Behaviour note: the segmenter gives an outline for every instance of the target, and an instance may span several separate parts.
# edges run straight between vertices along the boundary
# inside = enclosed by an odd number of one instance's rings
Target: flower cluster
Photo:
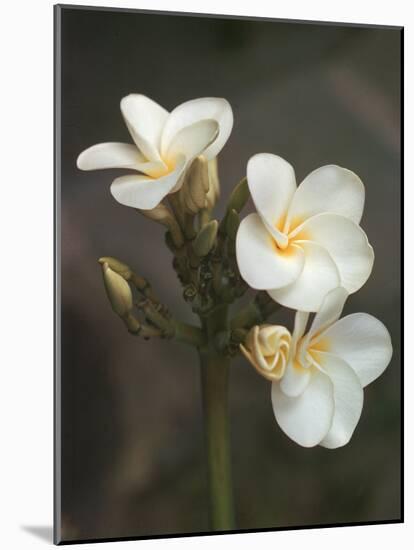
[[[140,210],[148,217],[166,225],[177,254],[174,259],[177,273],[185,286],[184,296],[191,301],[199,291],[201,302],[196,311],[205,316],[223,301],[230,304],[244,290],[235,280],[269,296],[269,300],[297,311],[292,335],[286,327],[269,324],[236,324],[241,351],[258,372],[272,383],[271,398],[276,421],[288,436],[302,446],[341,447],[350,440],[361,414],[363,402],[363,388],[382,373],[391,359],[392,347],[389,333],[382,323],[368,314],[358,313],[339,319],[347,297],[361,288],[370,276],[374,260],[374,252],[360,224],[365,200],[365,188],[359,177],[349,170],[335,165],[324,166],[313,171],[297,186],[293,167],[280,157],[269,153],[256,154],[247,162],[247,185],[243,180],[231,195],[224,220],[220,224],[209,216],[220,194],[216,158],[228,139],[233,125],[232,109],[224,98],[202,98],[188,101],[169,112],[144,95],[132,94],[121,100],[121,111],[134,143],[103,143],[90,147],[79,155],[77,163],[81,170],[120,168],[134,173],[115,178],[110,191],[119,203]],[[103,259],[105,286],[114,311],[123,318],[132,333],[179,335],[181,339],[203,345],[204,334],[196,326],[191,330],[171,320],[148,293],[148,285],[112,258]],[[143,307],[151,327],[142,327],[131,314],[132,297],[127,282],[132,282],[145,299]],[[250,214],[240,222],[239,216],[249,193],[258,212]],[[227,342],[233,335],[213,334],[214,342]],[[237,274],[230,268],[234,257]],[[194,228],[195,215],[199,217],[196,232]],[[308,329],[310,313],[316,313]],[[168,198],[169,206],[161,202]]]

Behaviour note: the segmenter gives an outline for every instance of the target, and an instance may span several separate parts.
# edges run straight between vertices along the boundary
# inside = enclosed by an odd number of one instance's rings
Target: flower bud
[[[218,224],[217,220],[213,220],[208,223],[200,230],[193,243],[193,248],[195,253],[198,257],[202,257],[207,255],[215,244],[217,233],[218,228]]]
[[[138,334],[141,330],[141,325],[137,319],[131,314],[129,314],[124,317],[125,326],[126,325],[129,332],[133,334]]]
[[[218,175],[217,158],[216,156],[208,162],[208,181],[209,185],[207,195],[206,194],[207,208],[212,209],[218,201],[220,194],[220,187]]]
[[[150,210],[140,210],[141,213],[148,218],[166,225],[171,222],[173,215],[170,209],[166,205],[159,203],[156,207]]]
[[[198,213],[198,211],[206,206],[206,195],[209,189],[208,162],[204,157],[200,156],[193,161],[185,177],[185,180],[181,190],[182,201],[187,212],[194,215]]]
[[[133,307],[133,302],[132,293],[129,285],[122,276],[110,268],[106,261],[103,265],[103,275],[104,283],[108,298],[115,313],[124,318],[130,313]]]
[[[123,277],[124,279],[129,280],[132,275],[132,271],[130,267],[126,264],[115,258],[111,257],[103,257],[98,260],[103,267],[106,263],[110,269]]]
[[[239,214],[235,211],[237,210],[232,209],[232,210],[228,212],[228,214],[226,218],[226,233],[230,240],[235,241],[236,239],[237,231],[240,223]]]
[[[254,327],[249,331],[244,344],[240,344],[241,351],[254,367],[262,376],[271,381],[275,381],[279,380],[283,377],[285,370],[289,352],[291,340],[291,334],[285,327],[274,325],[263,325]]]
[[[228,208],[227,208],[229,212],[234,209],[239,214],[247,202],[249,195],[249,190],[247,182],[247,178],[243,178],[235,187],[232,192],[228,204]]]
[[[191,168],[191,179],[190,183],[193,199],[200,207],[204,207],[206,194],[209,190],[210,185],[209,180],[209,163],[204,157],[200,156],[193,161]]]

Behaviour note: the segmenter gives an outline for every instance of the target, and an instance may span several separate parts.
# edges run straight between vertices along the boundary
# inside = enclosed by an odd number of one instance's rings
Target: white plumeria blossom
[[[208,160],[212,159],[221,151],[231,132],[233,124],[233,116],[230,104],[223,98],[201,98],[188,101],[178,106],[170,113],[154,101],[143,95],[131,94],[121,99],[121,111],[134,144],[118,143],[113,142],[94,145],[81,153],[77,160],[78,169],[87,170],[121,168],[139,172],[115,178],[111,186],[111,193],[118,202],[124,205],[145,210],[155,208],[167,194],[176,192],[181,186],[186,169],[196,157],[202,155]]]
[[[271,381],[279,380],[283,377],[285,370],[290,347],[291,337],[290,333],[284,326],[268,325],[261,325],[252,328],[246,338],[245,345],[240,345],[241,350],[245,356],[262,376]]]
[[[264,153],[253,156],[247,164],[247,177],[249,190],[258,213],[250,214],[241,222],[236,239],[236,253],[240,273],[250,287],[260,290],[266,290],[275,301],[287,307],[308,312],[318,310],[326,293],[340,285],[350,293],[356,292],[367,281],[372,269],[375,254],[359,224],[363,211],[365,196],[364,184],[353,172],[335,165],[324,166],[311,172],[297,188],[295,174],[291,165],[280,157]]]
[[[329,293],[324,300],[321,308],[315,316],[308,332],[305,334],[309,313],[297,311],[288,359],[284,374],[281,380],[272,382],[271,396],[274,413],[277,422],[286,435],[300,445],[307,447],[318,445],[331,449],[341,447],[349,442],[361,415],[363,403],[363,388],[380,376],[388,365],[392,355],[392,343],[387,329],[377,318],[364,313],[355,313],[339,319],[347,296],[345,289],[337,288]]]

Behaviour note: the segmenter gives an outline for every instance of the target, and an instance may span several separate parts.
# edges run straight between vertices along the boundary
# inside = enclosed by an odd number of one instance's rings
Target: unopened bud
[[[103,257],[98,260],[103,267],[106,263],[110,269],[123,277],[124,279],[129,280],[132,275],[132,271],[130,267],[126,264],[115,258],[111,257]]]
[[[200,209],[198,205],[194,202],[189,185],[187,185],[182,188],[182,194],[184,209],[185,212],[193,215],[197,214]]]
[[[203,227],[198,234],[193,243],[193,247],[194,251],[198,257],[202,257],[207,255],[215,244],[217,233],[218,228],[218,224],[217,220],[212,220]]]
[[[124,321],[130,333],[135,334],[139,333],[141,329],[141,326],[139,322],[132,314],[129,314],[124,317]]]
[[[133,302],[132,293],[129,285],[122,276],[110,268],[108,263],[106,261],[103,265],[103,275],[104,283],[108,298],[115,313],[117,313],[120,317],[125,318],[131,311],[133,307]]]
[[[206,206],[206,196],[209,189],[208,162],[204,157],[200,156],[193,161],[185,177],[185,180],[181,191],[185,208],[190,214],[196,214],[198,211]]]
[[[208,170],[209,188],[206,196],[207,206],[210,210],[214,207],[218,200],[220,195],[220,187],[218,174],[217,157],[215,157],[208,162]]]
[[[210,161],[207,161],[203,156],[199,156],[194,160],[192,164],[188,175],[190,183],[193,184],[197,182],[204,192],[204,194],[208,192],[210,184],[209,179],[209,167]]]
[[[140,210],[141,213],[146,217],[155,221],[165,224],[169,222],[173,216],[171,210],[164,204],[160,203],[154,208],[150,210]]]
[[[240,222],[239,216],[235,209],[232,209],[232,210],[228,212],[226,219],[226,233],[230,240],[235,241],[237,232]]]
[[[275,381],[279,380],[283,377],[288,359],[291,341],[291,334],[285,327],[274,325],[263,325],[254,327],[249,331],[244,344],[240,344],[240,348],[245,356],[254,367],[262,376],[271,381]]]
[[[249,190],[247,182],[247,178],[243,178],[235,187],[232,192],[228,204],[228,211],[234,210],[239,214],[247,202],[249,195]]]

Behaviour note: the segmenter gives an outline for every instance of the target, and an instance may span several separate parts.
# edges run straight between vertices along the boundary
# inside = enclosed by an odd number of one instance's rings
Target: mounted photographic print
[[[55,543],[65,543],[398,522],[402,517],[401,159],[402,29],[397,27],[337,24],[60,5],[55,8],[56,262],[55,479]]]

